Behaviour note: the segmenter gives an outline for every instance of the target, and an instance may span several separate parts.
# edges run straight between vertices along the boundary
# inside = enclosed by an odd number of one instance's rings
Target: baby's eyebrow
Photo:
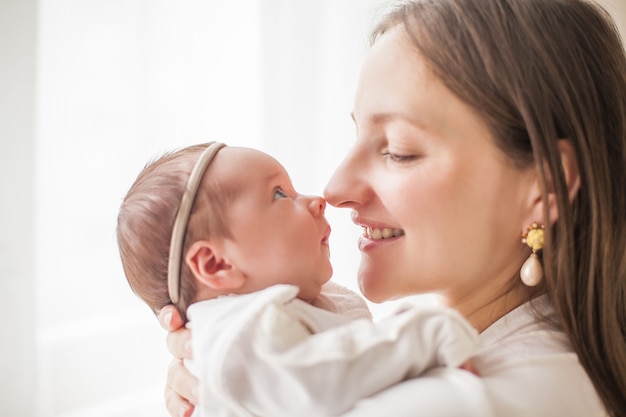
[[[265,184],[270,183],[278,177],[282,176],[280,171],[278,172],[276,172],[265,175],[261,177],[261,181]]]

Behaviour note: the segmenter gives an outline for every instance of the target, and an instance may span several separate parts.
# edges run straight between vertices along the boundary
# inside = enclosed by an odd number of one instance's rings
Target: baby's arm
[[[361,398],[366,397],[400,381],[420,375],[426,370],[440,366],[458,366],[468,359],[477,341],[477,332],[457,313],[448,309],[409,309],[376,323],[363,319],[353,321],[312,335],[310,331],[310,317],[319,313],[318,309],[296,299],[288,302],[270,303],[251,317],[237,339],[230,344],[225,355],[211,365],[213,390],[226,397],[236,407],[241,407],[258,416],[307,416],[336,415],[348,410]],[[320,314],[331,314],[322,310]]]
[[[359,320],[313,335],[292,345],[278,346],[276,332],[266,332],[264,337],[259,337],[254,350],[267,369],[284,383],[271,392],[278,396],[301,390],[302,399],[292,405],[297,408],[288,409],[289,401],[266,415],[293,415],[301,405],[299,416],[335,415],[347,411],[359,400],[406,379],[415,377],[432,368],[442,366],[458,367],[470,357],[478,339],[477,332],[455,311],[443,309],[424,309],[412,308],[377,323],[364,320]],[[278,403],[274,398],[262,406],[269,407]]]

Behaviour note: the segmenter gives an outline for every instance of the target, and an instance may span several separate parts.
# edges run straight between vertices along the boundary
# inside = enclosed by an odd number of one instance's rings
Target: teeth
[[[375,240],[387,239],[393,237],[404,235],[404,231],[400,229],[382,228],[384,229],[377,228],[365,227],[363,228],[364,236],[370,239]]]

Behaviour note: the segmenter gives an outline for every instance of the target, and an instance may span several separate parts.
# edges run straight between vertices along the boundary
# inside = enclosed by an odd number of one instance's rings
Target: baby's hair
[[[123,268],[127,279],[133,291],[148,304],[155,314],[164,306],[172,303],[168,291],[168,261],[173,225],[188,179],[195,164],[209,144],[202,144],[187,147],[167,153],[149,162],[140,173],[123,200],[118,216],[117,237]],[[201,239],[228,237],[225,219],[225,207],[233,196],[219,180],[205,173],[191,210],[186,232],[183,253],[187,251],[190,244]],[[189,267],[183,261],[181,267],[180,299],[176,306],[186,321],[186,308],[194,301],[196,290],[195,280]]]

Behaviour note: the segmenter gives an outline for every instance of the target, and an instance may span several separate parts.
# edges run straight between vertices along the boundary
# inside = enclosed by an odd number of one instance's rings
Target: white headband
[[[180,278],[182,254],[184,242],[189,216],[199,187],[205,172],[218,151],[227,145],[217,142],[211,142],[203,152],[196,163],[190,175],[174,222],[171,238],[168,265],[168,290],[171,301],[175,304],[178,303],[180,296]]]

